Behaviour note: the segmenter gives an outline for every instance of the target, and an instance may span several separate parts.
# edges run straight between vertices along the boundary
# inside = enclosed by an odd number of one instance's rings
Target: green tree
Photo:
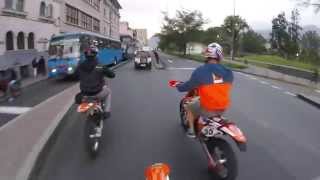
[[[294,9],[291,14],[291,21],[289,24],[288,32],[290,37],[290,42],[286,45],[288,46],[287,49],[290,56],[292,56],[296,55],[299,51],[299,45],[302,28],[299,24],[299,22],[300,14],[298,9]]]
[[[300,58],[304,61],[308,61],[312,63],[319,64],[320,64],[320,58],[319,54],[320,44],[320,37],[316,31],[308,31],[302,36],[301,45],[303,50],[302,51]]]
[[[186,54],[186,47],[187,43],[198,39],[201,33],[202,27],[205,23],[205,21],[203,17],[201,12],[197,11],[180,10],[176,12],[176,17],[172,18],[169,17],[167,13],[164,14],[165,16],[160,37],[160,48],[164,49],[168,49],[168,47],[175,47],[176,49],[177,50]]]
[[[265,40],[263,36],[257,33],[252,30],[249,30],[249,31],[243,34],[241,39],[241,43],[242,51],[246,52],[247,53],[262,53],[266,51],[265,45],[267,41]]]
[[[300,6],[309,7],[311,6],[314,7],[316,13],[320,12],[320,0],[296,0],[298,1]]]
[[[288,45],[290,42],[290,36],[287,31],[288,27],[289,24],[287,20],[284,12],[282,13],[280,13],[277,17],[272,20],[272,29],[271,38],[270,40],[272,48],[278,51],[281,55],[286,56],[288,55],[288,48],[287,50]]]
[[[239,49],[239,45],[240,35],[241,31],[248,29],[249,27],[247,23],[244,19],[239,16],[229,16],[225,18],[224,23],[222,26],[224,29],[227,36],[229,37],[228,40],[231,47],[233,46],[234,48],[234,55],[236,55]]]

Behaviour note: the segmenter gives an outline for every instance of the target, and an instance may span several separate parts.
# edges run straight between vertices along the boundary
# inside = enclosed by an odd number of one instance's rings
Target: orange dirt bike
[[[170,168],[167,164],[161,163],[156,163],[158,164],[154,164],[146,168],[145,172],[145,176],[146,180],[169,180]]]
[[[225,138],[229,136],[237,145],[241,151],[246,151],[246,143],[247,141],[245,136],[235,123],[231,122],[223,117],[222,116],[208,117],[203,117],[199,116],[196,120],[194,125],[197,138],[199,141],[207,157],[209,163],[208,170],[215,180],[235,180],[237,176],[238,172],[238,168],[237,159],[235,154],[231,146]],[[186,117],[187,117],[186,106],[190,103],[193,98],[197,96],[197,90],[194,90],[187,93],[183,98],[180,103],[180,114],[181,124],[184,130],[187,131],[189,127]],[[173,80],[168,83],[170,87],[175,87],[182,82]]]
[[[85,130],[85,143],[87,147],[86,147],[90,155],[94,158],[96,157],[99,151],[104,123],[104,107],[107,105],[97,98],[98,97],[92,96],[83,96],[79,93],[76,97],[76,101],[78,105],[79,104],[78,108],[78,112],[86,115]]]

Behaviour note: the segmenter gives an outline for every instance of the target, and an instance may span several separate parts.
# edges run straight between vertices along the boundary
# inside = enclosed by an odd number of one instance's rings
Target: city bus
[[[123,52],[121,48],[121,42],[118,40],[112,39],[98,34],[85,32],[87,33],[67,33],[55,36],[51,38],[49,46],[49,58],[48,62],[49,78],[64,78],[70,76],[75,76],[75,72],[79,62],[83,61],[85,58],[83,53],[86,48],[93,44],[99,48],[98,59],[100,65],[109,65],[116,64],[123,60]]]

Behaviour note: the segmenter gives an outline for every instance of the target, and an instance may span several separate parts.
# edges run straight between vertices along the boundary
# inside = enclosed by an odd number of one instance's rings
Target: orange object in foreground
[[[146,180],[169,180],[170,168],[167,164],[159,163],[153,165],[148,167],[145,171]]]

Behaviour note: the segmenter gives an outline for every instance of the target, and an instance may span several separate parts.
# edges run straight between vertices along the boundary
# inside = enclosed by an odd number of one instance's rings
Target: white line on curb
[[[320,90],[314,90],[318,93],[320,93]]]
[[[281,90],[281,88],[277,86],[272,85],[271,87],[275,89],[277,89]]]
[[[250,79],[255,80],[256,80],[258,79],[254,77],[250,77]]]
[[[252,76],[245,74],[244,73],[245,76],[250,78]]]
[[[172,60],[168,59],[168,62],[172,64],[174,62]]]
[[[33,108],[25,107],[6,107],[2,106],[1,108],[0,106],[0,113],[9,114],[19,114],[17,115],[25,113],[31,110]]]
[[[258,81],[262,84],[268,85],[269,83],[265,81]]]
[[[286,91],[285,94],[296,97],[296,94]]]

